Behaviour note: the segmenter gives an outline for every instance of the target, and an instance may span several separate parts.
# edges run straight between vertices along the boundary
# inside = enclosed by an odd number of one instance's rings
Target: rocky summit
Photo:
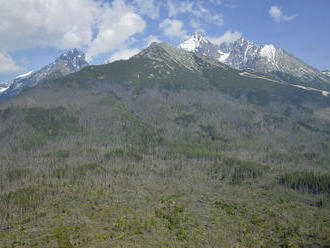
[[[24,89],[35,86],[40,82],[55,79],[80,70],[89,64],[85,59],[85,54],[77,49],[72,49],[60,55],[60,57],[50,64],[44,67],[38,71],[31,71],[27,73],[18,76],[10,83],[6,84],[6,87],[2,87],[3,91],[0,87],[0,101],[5,100],[17,95]]]
[[[284,50],[271,44],[259,46],[256,44],[243,38],[241,38],[231,43],[214,44],[204,35],[200,33],[195,33],[192,37],[179,45],[179,47],[187,51],[198,53],[228,65],[236,69],[243,70],[248,70],[269,75],[276,79],[294,84],[298,84],[306,86],[313,87],[323,90],[330,90],[330,79],[323,74],[318,70],[308,65],[301,60],[295,57]]]

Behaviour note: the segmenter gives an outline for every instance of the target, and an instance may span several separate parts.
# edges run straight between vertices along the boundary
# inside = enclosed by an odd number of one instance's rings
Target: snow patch
[[[275,62],[276,50],[275,46],[271,44],[272,45],[265,45],[261,48],[260,52],[260,56],[265,57],[266,57],[269,62]]]
[[[203,43],[209,43],[209,41],[202,35],[198,33],[195,33],[191,38],[184,42],[179,45],[179,48],[181,48],[185,50],[190,52],[194,52],[198,50],[197,49],[201,47]]]
[[[20,75],[15,78],[16,79],[23,79],[29,77],[33,72],[34,71],[30,71],[30,72],[23,74]]]
[[[226,53],[221,51],[222,50],[218,50],[218,52],[220,55],[219,59],[218,57],[219,62],[225,62],[230,55],[230,52]]]
[[[200,42],[194,39],[190,39],[181,44],[180,45],[179,47],[187,51],[191,52],[195,52],[200,45]]]
[[[247,55],[249,51],[249,50],[252,46],[250,43],[249,41],[245,50],[243,60],[244,58],[244,62],[247,62],[248,58],[247,59]]]
[[[10,86],[6,87],[0,87],[0,93],[2,93],[6,91],[9,87]]]

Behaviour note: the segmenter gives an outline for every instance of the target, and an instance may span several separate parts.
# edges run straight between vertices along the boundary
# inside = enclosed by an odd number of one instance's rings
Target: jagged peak
[[[65,52],[60,55],[59,59],[65,60],[69,60],[73,58],[77,58],[85,60],[85,56],[84,52],[81,52],[83,51],[76,49],[78,48],[75,48],[71,49]]]
[[[194,52],[204,44],[211,44],[211,42],[207,39],[205,35],[200,32],[196,32],[190,38],[179,45],[179,47],[187,51]]]
[[[74,71],[80,70],[82,68],[89,65],[87,61],[86,62],[85,54],[81,51],[75,48],[72,49],[67,51],[61,54],[59,58],[53,63],[51,65],[47,66],[49,68],[53,66],[56,66],[60,64],[65,63],[67,67]]]
[[[255,43],[242,37],[239,38],[239,39],[234,42],[235,43],[239,45],[239,46],[250,45],[257,46]]]
[[[199,31],[195,32],[191,37],[192,38],[199,39],[197,40],[202,40],[206,39],[206,35],[203,33]]]
[[[246,41],[245,38],[241,37],[238,39],[237,38],[237,42],[242,42]]]

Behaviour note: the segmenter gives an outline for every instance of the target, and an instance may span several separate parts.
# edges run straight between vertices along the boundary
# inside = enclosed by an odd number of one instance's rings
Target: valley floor
[[[173,153],[160,150],[139,152],[123,147],[103,147],[81,148],[34,155],[28,154],[1,158],[0,234],[0,247],[243,247],[330,247],[330,212],[329,185],[322,187],[322,180],[330,180],[320,174],[300,175],[305,178],[304,185],[289,180],[291,174],[286,170],[272,167],[262,164],[225,157],[218,153],[188,152]],[[318,180],[317,188],[312,185],[314,178]],[[21,162],[20,166],[10,167]],[[31,166],[24,166],[23,161]]]

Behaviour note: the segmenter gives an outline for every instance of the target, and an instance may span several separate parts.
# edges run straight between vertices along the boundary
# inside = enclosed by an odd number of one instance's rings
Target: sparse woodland
[[[308,103],[276,101],[276,94],[253,91],[246,94],[242,85],[241,92],[233,91],[228,88],[188,88],[178,89],[173,83],[162,87],[141,84],[143,77],[137,82],[126,79],[116,84],[107,78],[92,81],[115,64],[98,68],[92,67],[54,82],[46,82],[35,88],[27,90],[17,97],[0,104],[0,247],[225,247],[330,247],[330,181],[329,164],[330,160],[329,109],[326,102]]]

